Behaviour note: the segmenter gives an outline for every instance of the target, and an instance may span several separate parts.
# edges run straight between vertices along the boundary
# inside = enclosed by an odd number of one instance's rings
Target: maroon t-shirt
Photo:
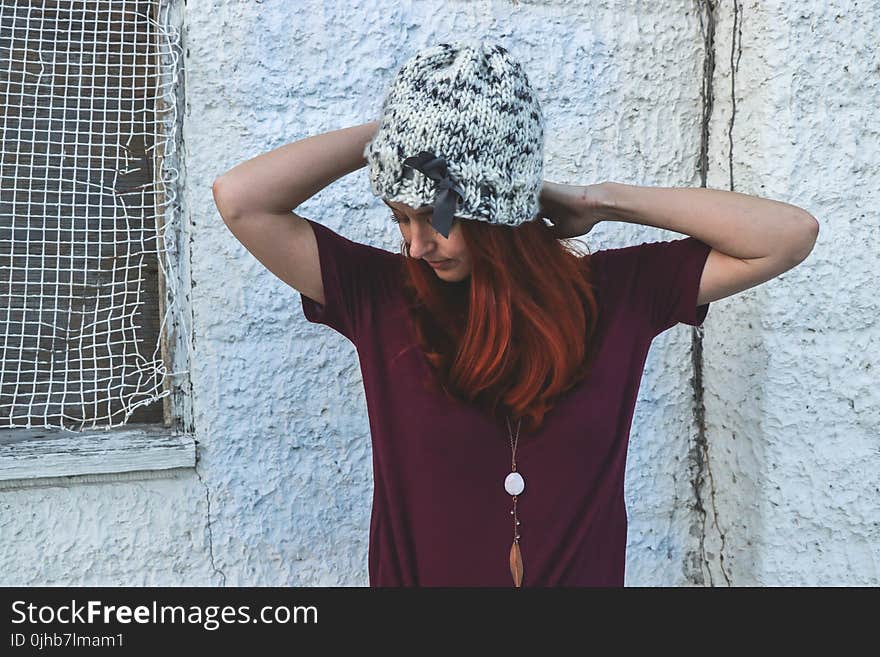
[[[416,344],[400,282],[402,255],[347,239],[330,228],[309,220],[317,239],[326,305],[300,295],[306,320],[331,327],[354,343],[360,362],[371,431],[374,484],[369,540],[369,580],[371,586],[513,586],[508,559],[513,536],[512,496],[502,486],[512,464],[508,428],[479,409],[430,390],[423,382],[431,375],[430,365]],[[678,323],[701,325],[710,304],[696,307],[700,276],[711,247],[693,237],[597,251],[590,256],[598,277],[599,351],[589,376],[558,400],[535,435],[521,431],[515,457],[526,486],[516,502],[524,573],[522,586],[623,586],[624,580],[627,518],[624,500],[625,462],[630,428],[646,356],[653,337]]]

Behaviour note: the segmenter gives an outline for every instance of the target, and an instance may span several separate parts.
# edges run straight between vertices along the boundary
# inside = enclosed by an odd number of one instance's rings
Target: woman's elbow
[[[819,223],[817,219],[807,211],[801,210],[803,227],[802,234],[798,241],[798,246],[794,251],[795,264],[798,264],[806,259],[812,251],[817,240],[819,232]]]

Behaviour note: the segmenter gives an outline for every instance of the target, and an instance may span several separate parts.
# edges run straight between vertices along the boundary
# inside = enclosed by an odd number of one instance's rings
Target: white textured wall
[[[877,3],[835,2],[747,3],[734,26],[734,12],[725,10],[717,27],[716,105],[712,121],[709,186],[730,186],[739,191],[784,199],[810,210],[821,222],[820,236],[809,260],[777,279],[729,300],[708,326],[705,334],[706,425],[712,481],[703,488],[706,550],[716,555],[710,568],[712,582],[745,585],[768,583],[876,585],[880,582],[880,328],[880,233],[878,229],[880,137],[880,60],[876,49],[880,12]]]
[[[574,185],[609,180],[634,184],[724,188],[789,201],[815,214],[822,226],[816,249],[803,265],[751,291],[713,303],[702,332],[680,325],[658,338],[649,355],[630,442],[626,490],[629,520],[628,585],[877,584],[880,532],[878,370],[877,128],[878,62],[874,44],[880,20],[869,4],[722,3],[711,15],[704,2],[445,2],[441,13],[433,2],[278,0],[250,3],[190,0],[185,5],[184,189],[180,200],[187,226],[194,335],[192,420],[199,446],[198,470],[133,481],[82,483],[0,490],[0,566],[5,584],[366,585],[369,516],[372,488],[369,431],[356,352],[344,338],[301,317],[299,294],[273,277],[233,238],[214,209],[210,185],[218,175],[240,162],[296,138],[377,118],[382,91],[400,64],[421,47],[460,36],[499,39],[522,61],[543,104],[548,127],[545,178]],[[400,234],[369,189],[364,169],[325,189],[297,211],[351,238],[397,251]],[[601,225],[585,239],[593,250],[680,235],[622,223]],[[701,96],[706,55],[715,57],[711,96]]]

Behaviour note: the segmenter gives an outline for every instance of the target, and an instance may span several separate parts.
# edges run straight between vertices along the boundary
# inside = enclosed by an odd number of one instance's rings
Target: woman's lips
[[[452,260],[448,259],[437,261],[436,262],[428,261],[427,260],[428,264],[434,268],[441,268],[450,264]]]

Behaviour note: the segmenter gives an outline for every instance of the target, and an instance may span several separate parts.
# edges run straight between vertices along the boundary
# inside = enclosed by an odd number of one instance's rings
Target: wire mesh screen
[[[176,105],[172,94],[179,48],[176,31],[164,28],[162,1],[108,0],[0,1],[0,97],[3,128],[0,149],[0,426],[82,430],[139,422],[159,422],[164,417],[161,399],[169,395],[162,326],[173,298],[166,267],[170,262],[164,244],[171,223],[165,216],[177,174],[161,162],[175,144],[164,135],[174,133]]]

